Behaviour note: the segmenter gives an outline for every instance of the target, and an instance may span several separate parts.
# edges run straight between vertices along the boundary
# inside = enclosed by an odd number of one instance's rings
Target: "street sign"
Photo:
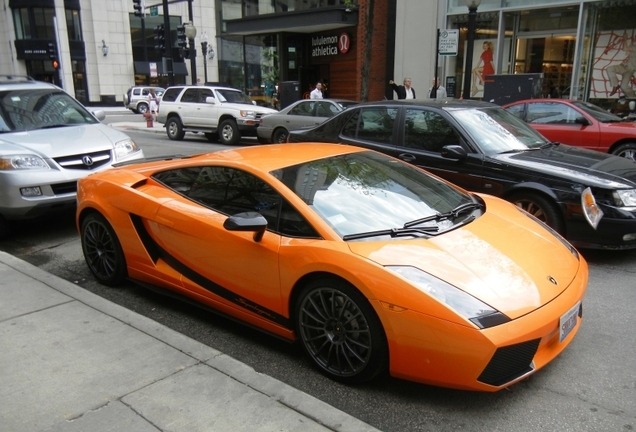
[[[149,8],[150,12],[149,15],[152,16],[158,16],[158,6],[152,6]]]
[[[438,54],[444,56],[455,56],[458,54],[459,34],[459,29],[444,29],[440,31],[439,35]]]
[[[150,73],[150,77],[156,77],[158,76],[157,71],[157,63],[153,62],[150,62],[149,65]]]

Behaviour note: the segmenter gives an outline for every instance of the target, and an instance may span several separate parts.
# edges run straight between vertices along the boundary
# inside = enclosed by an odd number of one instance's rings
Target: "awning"
[[[134,63],[134,69],[136,74],[146,75],[150,75],[150,62],[136,61]],[[173,62],[173,75],[183,75],[188,76],[188,71],[186,65],[182,62]],[[160,75],[165,75],[162,62],[157,62],[156,64],[157,74]]]

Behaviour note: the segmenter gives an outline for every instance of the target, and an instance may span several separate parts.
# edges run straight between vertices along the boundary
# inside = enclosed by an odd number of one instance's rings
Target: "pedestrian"
[[[404,78],[403,83],[405,85],[398,85],[392,80],[388,81],[393,90],[397,93],[398,99],[415,99],[416,97],[415,90],[411,86],[411,78]]]
[[[158,111],[158,106],[159,106],[157,97],[154,89],[150,89],[149,92],[148,99],[149,103],[148,104],[149,108],[148,108],[152,117],[155,122],[157,121]]]
[[[316,85],[315,89],[311,91],[310,95],[310,99],[323,99],[322,87],[322,83],[320,82],[319,81]]]
[[[435,79],[434,78],[432,82],[432,86],[428,91],[428,95],[430,99],[434,99],[443,100],[447,98],[447,93],[445,87],[443,87],[440,83],[439,77]]]

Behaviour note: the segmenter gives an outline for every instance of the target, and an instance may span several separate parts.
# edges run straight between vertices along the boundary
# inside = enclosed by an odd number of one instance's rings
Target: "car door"
[[[246,172],[230,168],[214,166],[204,166],[176,170],[155,174],[155,179],[169,186],[184,198],[165,201],[158,211],[155,219],[160,225],[158,242],[168,252],[177,270],[183,274],[183,286],[193,293],[241,311],[255,313],[275,322],[281,322],[281,308],[279,266],[279,252],[282,236],[268,229],[260,241],[255,241],[253,232],[230,231],[222,227],[229,215],[249,211],[259,211],[271,224],[275,221],[280,210],[281,196],[265,182]]]
[[[198,95],[198,90],[195,86],[191,88],[186,88],[182,95],[179,101],[176,105],[182,122],[184,126],[192,126],[196,124],[197,120]]]
[[[198,127],[204,128],[215,127],[217,126],[218,112],[218,108],[216,104],[206,102],[207,98],[210,97],[215,98],[214,92],[210,89],[206,88],[198,88],[195,106],[193,112],[194,121],[192,125]]]
[[[315,115],[317,102],[314,100],[305,100],[300,102],[289,111],[282,119],[282,125],[288,130],[300,129],[307,126],[311,126],[319,124],[326,119],[324,118],[317,118]]]
[[[527,104],[526,116],[525,120],[535,129],[551,141],[557,142],[590,149],[598,150],[600,146],[600,131],[598,123],[593,119],[585,114],[566,104],[555,102],[545,102],[531,102]]]

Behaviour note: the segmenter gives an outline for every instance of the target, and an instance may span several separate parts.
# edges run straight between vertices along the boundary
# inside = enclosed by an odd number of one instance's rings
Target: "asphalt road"
[[[590,280],[584,304],[584,321],[576,339],[560,357],[527,380],[508,389],[494,394],[457,391],[411,383],[386,377],[362,386],[349,387],[324,378],[306,361],[297,347],[200,309],[130,284],[116,289],[103,287],[94,281],[84,262],[72,212],[16,225],[12,238],[0,242],[1,249],[93,292],[161,323],[244,362],[258,371],[272,376],[322,400],[384,431],[630,431],[636,428],[636,321],[633,311],[636,304],[636,251],[582,251],[590,266]],[[146,132],[129,132],[149,156],[214,151],[220,147],[195,136],[177,143],[169,141],[165,135]],[[114,119],[119,114],[109,113],[106,121],[129,121],[131,114],[122,115],[129,120]],[[255,145],[249,141],[241,145]]]

